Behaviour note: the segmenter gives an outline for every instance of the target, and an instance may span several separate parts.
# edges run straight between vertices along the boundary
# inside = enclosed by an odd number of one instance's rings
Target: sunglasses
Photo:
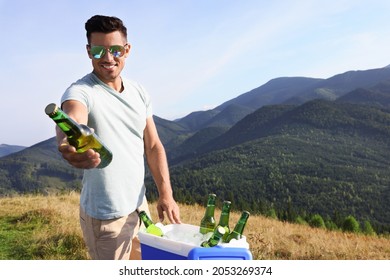
[[[94,46],[90,47],[90,52],[93,58],[95,59],[99,59],[103,57],[106,53],[107,49],[113,57],[117,58],[122,57],[125,53],[125,47],[127,44],[123,45],[125,46],[118,45],[114,45],[107,48],[103,46]]]

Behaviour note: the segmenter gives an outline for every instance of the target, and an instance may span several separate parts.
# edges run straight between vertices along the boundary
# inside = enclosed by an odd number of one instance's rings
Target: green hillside
[[[171,167],[171,178],[177,195],[180,201],[195,202],[200,203],[205,195],[210,192],[216,192],[218,196],[233,200],[237,209],[250,209],[255,212],[266,213],[274,208],[281,218],[292,219],[314,213],[319,213],[334,221],[347,215],[353,215],[362,220],[370,220],[380,229],[388,228],[390,224],[390,206],[388,202],[390,198],[390,110],[353,104],[316,100],[298,106],[270,106],[262,108],[242,120],[225,133],[197,149],[197,156]]]
[[[0,195],[8,195],[14,193],[55,193],[68,190],[80,190],[81,186],[81,181],[82,171],[73,168],[63,160],[58,152],[55,138],[51,138],[31,147],[5,157],[0,158]]]

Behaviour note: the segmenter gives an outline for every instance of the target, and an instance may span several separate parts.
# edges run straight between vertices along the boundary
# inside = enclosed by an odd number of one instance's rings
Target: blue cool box
[[[142,259],[145,260],[252,260],[252,255],[249,249],[249,245],[242,247],[234,247],[234,245],[228,244],[223,244],[220,246],[209,248],[205,248],[192,244],[184,242],[171,240],[161,237],[156,236],[140,231],[139,233],[139,237],[141,244]],[[200,227],[186,224],[174,224],[170,225],[164,226],[163,231],[166,232],[170,230],[177,230],[189,232],[198,232]]]

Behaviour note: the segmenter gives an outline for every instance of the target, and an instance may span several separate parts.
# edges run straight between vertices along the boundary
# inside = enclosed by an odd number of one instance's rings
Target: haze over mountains
[[[274,79],[259,87],[226,102],[211,110],[198,112],[194,112],[179,120],[177,122],[193,129],[203,128],[212,124],[212,119],[222,112],[231,105],[240,107],[239,111],[245,109],[252,112],[266,105],[285,104],[301,104],[307,101],[318,98],[329,100],[334,100],[356,89],[361,88],[369,89],[375,86],[381,82],[390,79],[390,67],[368,70],[362,71],[351,71],[341,74],[336,75],[328,79],[320,79],[300,77],[283,77]],[[229,123],[233,124],[237,121],[237,117]]]
[[[360,71],[350,71],[325,79],[301,77],[280,77],[224,103],[211,110],[194,112],[178,120],[170,121],[155,116],[155,121],[161,138],[165,146],[170,164],[172,184],[177,198],[180,202],[202,203],[208,192],[215,192],[219,197],[234,200],[234,208],[262,212],[274,207],[282,215],[292,215],[296,213],[317,213],[330,216],[353,214],[363,220],[368,220],[385,229],[390,228],[390,148],[390,67]],[[80,188],[81,171],[72,168],[60,158],[56,149],[54,137],[21,151],[0,158],[0,195],[24,192],[57,192]],[[147,177],[148,194],[152,200],[156,196],[152,180]]]
[[[0,144],[0,157],[6,156],[6,155],[14,153],[22,150],[27,147],[16,145],[14,145]]]

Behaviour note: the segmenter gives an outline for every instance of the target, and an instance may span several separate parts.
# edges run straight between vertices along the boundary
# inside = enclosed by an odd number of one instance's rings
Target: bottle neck
[[[244,230],[245,226],[249,216],[247,215],[243,216],[242,216],[237,223],[234,229],[234,231],[240,234],[242,234]]]
[[[245,223],[240,222],[238,223],[237,224],[235,228],[234,227],[234,232],[241,234],[242,234],[245,226]]]
[[[229,213],[221,213],[221,215],[219,225],[223,226],[227,226],[229,222]]]
[[[229,222],[230,210],[230,203],[225,203],[223,206],[222,211],[220,217],[219,225],[224,226],[228,226]]]
[[[141,214],[140,217],[144,224],[146,228],[153,224],[152,220],[147,216],[145,214]]]
[[[82,135],[82,129],[79,124],[78,124],[66,114],[66,113],[59,109],[57,109],[57,111],[51,115],[50,116],[63,132],[69,137],[78,137]]]
[[[205,216],[209,217],[213,217],[214,215],[215,209],[215,205],[209,205],[206,207]]]

